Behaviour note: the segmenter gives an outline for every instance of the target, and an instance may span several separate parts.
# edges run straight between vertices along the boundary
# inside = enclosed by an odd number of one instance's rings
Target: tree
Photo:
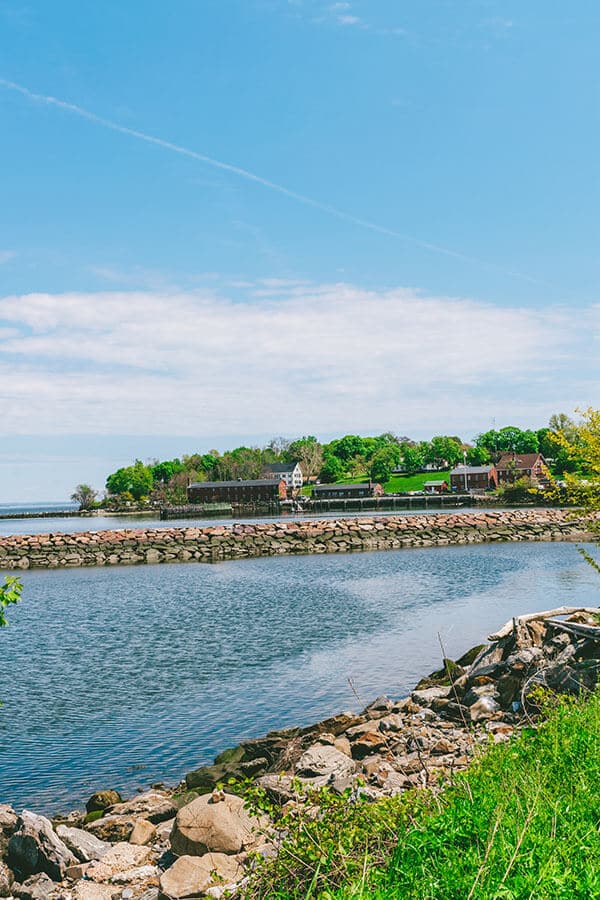
[[[323,447],[313,435],[308,435],[294,441],[289,444],[286,452],[290,461],[297,461],[300,465],[305,480],[307,480],[319,472],[323,464]]]
[[[94,507],[97,497],[97,493],[89,484],[78,484],[71,496],[71,500],[79,504],[80,511],[90,510]]]
[[[425,456],[425,462],[430,463],[441,469],[447,463],[453,467],[462,457],[462,445],[460,441],[448,436],[434,436],[431,441],[427,452]]]
[[[489,450],[487,448],[475,446],[468,449],[466,457],[468,464],[474,466],[484,466],[489,464],[491,459]]]
[[[182,471],[184,467],[180,459],[177,458],[172,460],[159,462],[150,467],[154,483],[160,483],[165,484],[169,482],[174,475]]]
[[[344,437],[334,440],[326,447],[332,454],[345,463],[356,456],[365,454],[365,443],[363,438],[358,435],[345,435]]]
[[[371,480],[376,482],[385,483],[390,479],[392,470],[397,464],[400,447],[389,445],[377,451],[372,458],[369,473]]]
[[[401,457],[405,470],[410,473],[417,471],[423,467],[424,463],[424,452],[421,445],[412,445],[404,444],[400,446],[401,453]]]
[[[154,482],[152,471],[150,467],[143,464],[140,460],[136,460],[132,466],[122,468],[108,476],[106,483],[106,488],[109,494],[123,495],[127,493],[131,494],[134,500],[138,501],[143,497],[148,495],[152,489]]]
[[[332,454],[324,455],[323,463],[319,475],[320,481],[326,483],[334,483],[343,477],[345,470],[342,463],[338,457]]]

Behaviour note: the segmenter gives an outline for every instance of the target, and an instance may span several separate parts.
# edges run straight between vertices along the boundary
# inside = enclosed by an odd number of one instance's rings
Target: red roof
[[[531,469],[540,461],[544,463],[543,458],[540,453],[518,454],[504,453],[497,465],[497,469],[509,469],[515,467],[521,469]]]

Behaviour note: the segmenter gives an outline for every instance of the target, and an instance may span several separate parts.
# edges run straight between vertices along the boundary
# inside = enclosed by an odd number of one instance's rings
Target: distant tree
[[[290,444],[289,440],[281,436],[279,436],[271,439],[266,449],[271,451],[275,457],[279,458],[287,455]]]
[[[286,453],[290,461],[297,461],[300,465],[305,480],[308,480],[319,472],[323,464],[323,447],[313,435],[308,435],[291,442],[288,446]]]
[[[136,460],[132,466],[122,468],[108,476],[106,483],[106,488],[109,494],[124,496],[128,492],[134,500],[138,501],[143,497],[148,495],[152,489],[154,482],[152,471],[150,467],[143,464],[140,460]]]
[[[466,458],[469,465],[476,466],[484,466],[489,464],[491,459],[490,453],[487,448],[475,446],[468,449]]]
[[[447,462],[450,466],[454,466],[458,461],[462,459],[462,445],[460,441],[455,438],[447,436],[434,436],[431,441],[427,452],[425,455],[425,462],[430,463],[438,467],[442,467]]]
[[[319,475],[320,481],[324,483],[333,483],[341,479],[345,473],[345,467],[337,456],[330,454],[324,456],[323,463]]]
[[[345,463],[357,455],[364,455],[365,451],[365,446],[364,439],[358,435],[345,435],[344,437],[334,440],[327,446],[327,450],[333,455]]]
[[[149,468],[151,469],[153,479],[155,484],[158,483],[166,484],[176,473],[183,471],[184,467],[180,459],[178,458],[168,461],[159,462]]]
[[[403,465],[407,472],[415,472],[422,468],[424,464],[424,455],[423,448],[419,445],[413,445],[401,444],[401,457]]]
[[[369,472],[370,479],[375,482],[386,483],[390,478],[392,470],[398,463],[400,452],[400,448],[396,445],[389,445],[382,448],[375,453],[371,461]]]
[[[80,511],[90,510],[94,507],[97,497],[97,493],[89,484],[78,484],[71,496],[71,500],[79,504]]]

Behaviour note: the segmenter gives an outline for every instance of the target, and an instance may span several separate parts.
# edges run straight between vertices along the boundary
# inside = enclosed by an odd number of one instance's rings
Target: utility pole
[[[464,472],[465,491],[467,494],[468,490],[467,466],[467,451],[463,450]]]

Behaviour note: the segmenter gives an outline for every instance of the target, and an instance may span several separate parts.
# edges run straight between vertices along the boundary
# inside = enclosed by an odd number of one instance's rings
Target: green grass
[[[279,859],[266,865],[249,897],[298,898],[397,900],[566,900],[600,898],[600,692],[585,701],[560,703],[536,732],[532,728],[509,743],[491,746],[476,763],[436,800],[423,793],[372,803],[334,802],[323,808],[321,818],[299,817],[287,822],[288,836]]]
[[[386,493],[399,493],[411,491],[423,491],[425,481],[446,481],[449,486],[450,480],[450,469],[441,472],[419,473],[412,475],[394,475],[383,485]],[[368,473],[364,473],[354,476],[349,476],[341,479],[336,483],[351,484],[368,482],[369,478]],[[303,495],[310,496],[312,492],[312,485],[303,487],[301,492]]]

